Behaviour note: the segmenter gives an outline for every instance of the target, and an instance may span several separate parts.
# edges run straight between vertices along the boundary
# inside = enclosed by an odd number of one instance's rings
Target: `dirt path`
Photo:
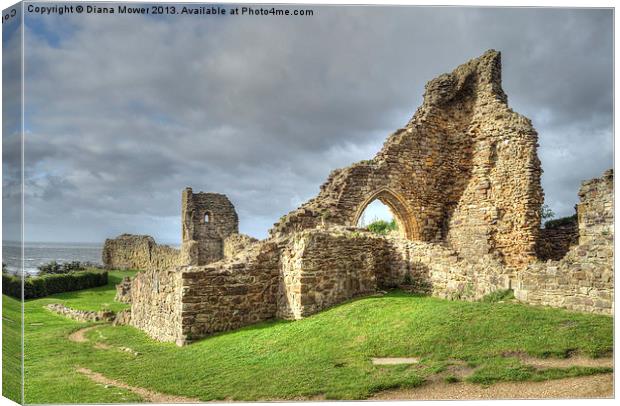
[[[113,386],[131,391],[141,397],[146,401],[152,403],[199,403],[200,399],[165,394],[138,387],[131,386],[120,381],[108,378],[101,374],[90,370],[86,368],[78,367],[76,371],[86,376],[93,381],[100,384]]]
[[[538,358],[526,356],[519,356],[520,361],[524,364],[532,366],[536,368],[566,368],[574,366],[591,367],[606,367],[613,368],[613,358],[608,357],[602,358],[590,358],[582,356],[575,356],[568,358]]]
[[[96,328],[100,326],[95,325],[95,326],[86,327],[78,330],[70,334],[68,337],[69,340],[75,342],[85,342],[89,341],[85,336],[86,332],[87,332]]]
[[[537,382],[501,382],[485,388],[479,385],[461,382],[455,383],[437,382],[417,388],[393,390],[382,392],[371,398],[371,400],[447,400],[502,399],[541,399],[556,398],[560,399],[571,398],[613,398],[613,374],[605,374]]]

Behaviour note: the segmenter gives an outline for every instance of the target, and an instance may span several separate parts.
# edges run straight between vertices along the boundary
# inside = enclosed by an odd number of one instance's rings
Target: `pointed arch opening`
[[[383,220],[387,222],[393,220],[395,224],[396,234],[411,240],[420,240],[419,230],[416,219],[404,200],[395,193],[388,189],[383,189],[372,194],[366,198],[358,208],[355,214],[352,225],[365,228],[374,221],[373,212],[379,221]]]
[[[402,233],[402,228],[399,228],[396,221],[396,217],[388,206],[381,202],[379,199],[375,199],[366,206],[356,224],[358,228],[366,229],[382,235],[391,234],[398,234]]]

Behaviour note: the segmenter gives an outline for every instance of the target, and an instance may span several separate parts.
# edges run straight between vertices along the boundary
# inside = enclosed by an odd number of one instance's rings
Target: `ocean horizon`
[[[28,274],[38,274],[38,266],[54,261],[61,263],[76,261],[94,263],[92,264],[102,265],[102,258],[101,258],[103,243],[83,242],[24,242],[24,271]],[[2,261],[10,272],[18,272],[21,268],[21,244],[17,241],[3,240],[2,245]],[[178,248],[179,244],[172,243],[167,245]]]

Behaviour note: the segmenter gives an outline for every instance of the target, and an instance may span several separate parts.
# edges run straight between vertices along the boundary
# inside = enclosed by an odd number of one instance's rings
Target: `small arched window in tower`
[[[204,218],[204,223],[206,224],[210,223],[210,222],[212,219],[211,213],[210,212],[206,212]]]

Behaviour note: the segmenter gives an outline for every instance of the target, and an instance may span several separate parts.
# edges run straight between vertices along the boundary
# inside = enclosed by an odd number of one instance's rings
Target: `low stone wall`
[[[154,338],[183,345],[217,332],[230,330],[272,318],[297,319],[308,316],[352,298],[382,289],[404,286],[412,290],[450,299],[477,299],[490,292],[505,287],[507,279],[500,263],[486,257],[474,264],[459,258],[455,252],[438,244],[415,242],[395,237],[386,237],[345,227],[333,227],[329,229],[306,230],[289,235],[287,239],[264,241],[252,244],[232,258],[207,265],[178,267],[169,271],[155,271],[137,274],[131,286],[131,325],[141,328]]]
[[[47,309],[53,312],[77,321],[84,322],[97,322],[102,321],[111,322],[115,320],[116,316],[115,312],[102,310],[100,311],[86,311],[74,309],[61,304],[54,303],[46,306]]]
[[[476,261],[460,258],[455,251],[440,244],[427,243],[391,238],[390,243],[393,253],[389,276],[385,281],[386,286],[406,286],[419,293],[428,293],[434,296],[448,299],[477,300],[496,290],[510,288],[511,270],[507,268],[497,259],[490,255],[482,256]]]
[[[166,269],[182,264],[181,251],[165,245],[158,245],[152,237],[147,235],[138,235],[124,234],[112,239],[106,239],[102,253],[102,262],[107,269],[137,269],[141,270]]]
[[[580,250],[576,247],[562,260],[536,264],[528,266],[526,270],[519,275],[515,297],[521,301],[531,304],[566,308],[572,310],[605,314],[613,314],[613,288],[614,278],[612,265],[601,261],[597,261],[590,258],[584,261],[588,256],[579,257]]]
[[[244,234],[232,234],[224,239],[223,246],[223,250],[224,258],[228,259],[232,258],[241,252],[249,248],[250,246],[258,241],[257,239]]]
[[[182,289],[182,309],[181,314],[182,322],[181,339],[176,342],[183,345],[216,332],[230,330],[276,317],[278,284],[278,247],[273,243],[261,243],[231,261],[222,261],[199,267],[186,267],[179,273]]]
[[[141,272],[134,277],[131,287],[131,317],[130,324],[145,331],[149,336],[162,341],[177,341],[182,339],[181,330],[181,313],[183,305],[182,298],[182,272],[178,269],[167,270],[156,270]]]
[[[578,243],[579,237],[579,230],[576,218],[569,218],[563,223],[556,225],[547,226],[541,230],[538,242],[536,248],[538,258],[543,261],[552,260],[559,260],[567,254],[570,248]]]
[[[524,302],[539,305],[546,305],[580,311],[607,314],[613,314],[614,277],[613,264],[613,171],[606,171],[602,177],[584,182],[579,192],[580,202],[577,206],[579,229],[579,244],[572,247],[566,255],[559,261],[538,262],[529,266],[518,275],[515,297]]]
[[[116,317],[113,322],[113,325],[130,325],[131,317],[131,311],[130,309],[126,309],[121,311],[116,314]]]
[[[333,230],[329,231],[315,230],[308,230],[294,234],[283,251],[281,259],[281,278],[278,308],[278,317],[288,319],[297,319],[310,315],[359,295],[376,292],[380,276],[388,272],[389,256],[387,239],[368,233]]]

